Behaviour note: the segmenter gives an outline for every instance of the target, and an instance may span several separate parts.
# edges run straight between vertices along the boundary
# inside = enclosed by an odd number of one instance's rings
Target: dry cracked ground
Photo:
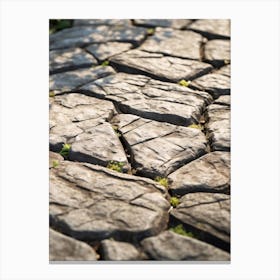
[[[50,35],[49,72],[49,112],[50,178],[49,211],[50,220],[49,239],[51,261],[96,261],[109,260],[113,261],[152,260],[179,261],[230,261],[230,22],[226,20],[139,20],[74,20],[73,26]]]

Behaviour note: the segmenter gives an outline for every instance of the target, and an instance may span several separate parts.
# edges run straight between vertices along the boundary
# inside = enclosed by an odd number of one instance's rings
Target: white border
[[[1,216],[0,273],[1,279],[68,279],[119,279],[124,280],[139,279],[216,279],[279,279],[279,235],[279,126],[279,1],[271,1],[117,1],[20,1],[1,1],[1,183],[0,204]],[[157,265],[49,265],[48,260],[48,69],[48,18],[230,18],[232,22],[232,224],[232,260],[230,265],[195,265],[191,264]]]

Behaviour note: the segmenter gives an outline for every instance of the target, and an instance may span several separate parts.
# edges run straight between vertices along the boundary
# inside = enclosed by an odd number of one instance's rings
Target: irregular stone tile
[[[177,84],[169,83],[158,81],[142,75],[134,75],[122,73],[117,73],[116,75],[107,77],[88,84],[80,88],[80,90],[97,97],[104,98],[117,102],[119,107],[124,113],[128,113],[163,122],[166,122],[178,125],[187,125],[198,122],[205,107],[212,99],[210,95],[204,92],[195,91]]]
[[[80,86],[106,76],[114,74],[115,72],[112,67],[108,66],[104,67],[105,66],[97,66],[97,67],[85,69],[80,69],[72,71],[50,75],[49,80],[49,89],[53,94],[57,94],[65,92],[69,92],[74,90]]]
[[[85,243],[64,235],[52,229],[49,229],[49,260],[52,261],[96,261],[99,257],[93,249],[89,245]]]
[[[110,26],[106,25],[100,25],[96,26],[75,26],[71,28],[65,29],[62,30],[50,35],[50,50],[74,47],[83,47],[87,45],[95,43],[118,42],[128,42],[134,44],[138,44],[145,38],[146,34],[146,29],[141,27],[130,26],[122,25],[114,25]]]
[[[180,29],[185,27],[191,23],[193,21],[186,19],[135,19],[134,22],[135,25],[138,25],[150,27],[158,27],[156,26],[165,27],[169,27],[177,29]]]
[[[229,39],[230,37],[230,20],[224,19],[199,19],[201,20],[197,20],[189,25],[188,28],[189,29],[196,31],[200,33],[204,36],[210,39]]]
[[[229,194],[230,180],[230,153],[226,152],[217,152],[219,151],[209,153],[191,162],[172,173],[168,177],[172,183],[169,188],[173,194],[179,195],[183,195],[187,193],[196,192],[218,192],[225,193]]]
[[[191,88],[197,89],[202,91],[206,91],[210,93],[215,99],[222,95],[226,95],[230,94],[230,85],[231,81],[230,76],[226,74],[230,68],[227,67],[226,69],[222,69],[212,73],[204,75],[204,76],[198,78],[191,82]]]
[[[141,254],[140,253],[135,246],[129,243],[116,241],[108,239],[101,241],[101,251],[102,256],[105,260],[116,261],[126,261],[141,260],[142,258]]]
[[[60,154],[52,152],[53,151],[49,151],[49,168],[53,168],[57,166],[57,164],[58,166],[60,162],[64,160],[64,159]]]
[[[147,253],[155,260],[160,260],[177,261],[181,260],[192,261],[230,261],[230,255],[226,252],[206,243],[190,237],[182,236],[171,231],[164,231],[157,236],[151,237],[144,239],[141,243]]]
[[[230,151],[230,106],[224,106],[216,104],[212,104],[208,106],[206,113],[206,118],[208,122],[206,125],[206,129],[210,142],[212,150],[217,151]]]
[[[50,74],[59,73],[59,72],[63,72],[80,68],[90,67],[98,64],[97,60],[94,57],[87,53],[83,50],[79,48],[70,48],[72,49],[50,51],[49,56],[49,68]]]
[[[100,61],[101,61],[105,60],[114,55],[116,55],[124,52],[132,48],[133,45],[129,43],[109,42],[108,43],[100,44],[93,44],[87,47],[86,49],[91,53]]]
[[[151,36],[143,43],[139,49],[145,51],[153,53],[160,53],[172,56],[184,58],[195,59],[200,59],[200,48],[203,38],[201,35],[191,31],[185,31],[175,30],[168,28],[156,28],[155,35]]]
[[[231,75],[231,65],[229,64],[227,65],[226,65],[217,70],[216,73],[230,77]]]
[[[111,102],[75,93],[56,96],[50,108],[50,145],[51,150],[60,151],[64,142],[72,145],[71,146],[69,153],[69,160],[87,162],[107,166],[110,161],[116,161],[124,164],[123,169],[126,170],[129,168],[127,159],[121,143],[113,128],[106,120],[110,120],[115,112],[114,106]]]
[[[207,142],[205,136],[200,130],[186,127],[181,127],[162,122],[153,121],[127,114],[119,114],[111,122],[116,125],[127,143],[132,154],[132,159],[134,167],[139,173],[147,177],[153,178],[156,176],[164,177],[186,163],[206,153],[206,148]]]
[[[170,204],[165,198],[167,195],[165,188],[149,179],[134,176],[113,171],[103,167],[83,163],[64,161],[56,168],[50,169],[50,205],[49,209],[51,226],[58,228],[63,232],[76,238],[82,240],[100,240],[112,237],[118,240],[129,242],[137,241],[149,236],[157,234],[166,228],[169,216],[168,211]]]
[[[95,25],[130,25],[131,23],[132,22],[128,19],[77,19],[75,20],[74,21],[74,26]]]
[[[206,43],[204,51],[206,61],[212,64],[217,67],[221,66],[222,65],[226,62],[226,63],[230,62],[231,59],[230,54],[230,41],[228,40],[211,40]]]
[[[179,205],[171,210],[170,214],[180,221],[197,229],[207,233],[221,240],[226,243],[230,243],[230,196],[225,194],[215,193],[210,193],[198,192],[196,193],[190,193],[183,196],[180,200]]]
[[[162,54],[145,52],[140,50],[135,49],[119,55],[112,57],[110,60],[114,66],[116,66],[120,71],[139,74],[145,74],[157,79],[168,81],[177,82],[183,79],[187,80],[191,80],[196,78],[209,72],[213,67],[209,64],[193,60],[184,59],[167,56],[165,56]]]
[[[230,95],[223,95],[221,96],[215,100],[214,100],[213,104],[223,105],[226,106],[230,106],[231,102],[231,98]]]

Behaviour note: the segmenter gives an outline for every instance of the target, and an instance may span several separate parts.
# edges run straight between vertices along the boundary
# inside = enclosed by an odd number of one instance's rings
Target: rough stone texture
[[[130,244],[131,243],[122,242],[106,239],[101,242],[101,247],[102,255],[105,260],[116,261],[128,261],[139,260],[142,258],[141,254],[134,245]]]
[[[155,35],[151,36],[143,43],[139,49],[149,52],[154,53],[160,53],[172,56],[184,58],[195,59],[200,59],[200,49],[203,38],[201,35],[191,31],[185,31],[175,30],[168,28],[156,28]]]
[[[79,48],[70,48],[72,49],[50,51],[49,56],[49,68],[50,74],[52,74],[81,68],[90,67],[98,64],[97,60],[92,56],[83,50]]]
[[[177,82],[183,79],[188,80],[192,80],[207,73],[212,70],[212,66],[209,64],[193,60],[177,58],[169,56],[165,56],[162,54],[145,52],[140,50],[135,49],[119,55],[113,57],[109,60],[121,71],[140,74],[145,74],[150,76],[161,80],[168,81]]]
[[[169,188],[173,194],[182,195],[192,192],[218,192],[225,193],[229,194],[230,180],[230,152],[213,152],[205,155],[193,161],[177,170],[168,176],[168,177],[172,183]]]
[[[83,47],[90,44],[97,43],[102,43],[114,41],[117,42],[128,42],[134,44],[138,44],[145,38],[146,34],[146,29],[141,27],[128,26],[124,25],[115,25],[111,26],[103,25],[96,26],[73,26],[75,27],[65,29],[50,35],[50,50],[57,49],[75,47]]]
[[[230,94],[230,74],[228,74],[230,70],[230,67],[226,66],[228,67],[224,67],[217,71],[203,76],[196,79],[191,83],[191,87],[202,91],[206,91],[210,93],[215,99],[222,95],[226,95]]]
[[[217,151],[230,151],[230,137],[231,139],[230,132],[230,107],[217,104],[212,104],[208,106],[206,113],[206,117],[208,121],[206,125],[206,129],[211,145],[212,150]]]
[[[207,142],[203,133],[197,129],[185,127],[181,127],[161,122],[153,121],[132,115],[122,114],[114,118],[112,122],[117,125],[119,130],[126,141],[132,154],[132,160],[134,164],[134,168],[141,174],[148,177],[152,177],[159,176],[164,177],[186,163],[198,157],[206,152],[206,146]]]
[[[90,246],[85,243],[64,235],[52,229],[49,229],[49,260],[52,261],[96,261],[99,257],[94,250]]]
[[[95,25],[127,25],[131,24],[131,21],[128,19],[77,19],[75,20],[74,21],[74,26]]]
[[[169,202],[164,198],[167,194],[165,188],[151,180],[113,171],[106,168],[89,164],[84,164],[64,161],[56,168],[50,169],[50,206],[49,210],[51,225],[59,229],[65,233],[81,240],[100,240],[112,237],[128,242],[130,240],[139,240],[145,237],[157,234],[167,227],[168,217]]]
[[[187,19],[135,19],[134,22],[137,25],[145,26],[150,27],[158,27],[156,26],[165,27],[170,27],[176,29],[180,29],[185,27],[189,25],[192,21]]]
[[[142,75],[134,75],[122,73],[117,73],[116,75],[107,77],[88,84],[79,89],[91,95],[111,100],[117,102],[119,107],[123,112],[137,115],[146,118],[178,125],[187,125],[198,122],[205,107],[212,99],[208,93],[199,91],[195,91],[177,84],[158,81]]]
[[[223,105],[226,106],[230,106],[231,102],[231,98],[230,95],[223,95],[221,96],[215,100],[214,100],[213,104]]]
[[[49,151],[49,168],[51,168],[56,167],[54,166],[60,163],[60,162],[64,160],[64,159],[60,154],[52,152],[53,151]]]
[[[190,193],[183,196],[180,200],[179,205],[170,212],[172,216],[184,223],[204,232],[208,233],[224,242],[229,243],[230,241],[230,196],[225,194],[215,193],[210,193],[198,192],[196,193]]]
[[[62,147],[63,143],[71,144],[71,148],[69,154],[69,159],[72,160],[91,163],[106,166],[111,161],[117,161],[125,164],[124,169],[128,169],[128,162],[121,143],[112,126],[105,121],[111,119],[116,110],[111,102],[90,97],[80,94],[72,93],[55,97],[50,109],[50,146],[52,150],[59,151]]]
[[[112,67],[108,66],[104,67],[105,66],[96,66],[98,67],[82,69],[61,73],[50,75],[49,80],[49,90],[54,94],[58,94],[60,93],[73,91],[79,87],[85,84],[106,76],[114,74],[115,72]]]
[[[88,52],[92,53],[98,60],[102,61],[107,59],[112,56],[122,53],[132,48],[133,45],[129,43],[109,42],[108,43],[100,44],[93,44],[89,46],[86,48]]]
[[[188,26],[188,29],[190,29],[198,32],[210,39],[229,39],[230,37],[230,20],[226,19],[201,19],[194,22]]]
[[[171,231],[165,231],[157,236],[144,239],[141,243],[143,246],[145,251],[155,260],[161,260],[176,261],[180,260],[195,261],[230,261],[230,256],[228,253],[208,244],[192,238],[186,236],[182,236]]]
[[[211,40],[206,43],[204,50],[204,56],[207,62],[211,63],[215,66],[220,66],[224,64],[226,61],[226,63],[230,62],[231,58],[230,53],[230,41],[228,40]]]

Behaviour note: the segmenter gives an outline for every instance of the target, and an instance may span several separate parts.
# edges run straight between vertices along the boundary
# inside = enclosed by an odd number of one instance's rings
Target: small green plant
[[[177,197],[171,197],[170,202],[171,205],[175,208],[179,205],[180,201],[179,200]]]
[[[73,24],[73,20],[65,19],[57,19],[55,20],[50,20],[49,31],[50,34],[54,33],[60,30],[67,28],[72,27]]]
[[[204,128],[199,124],[192,124],[187,127],[192,128],[203,130],[202,129]]]
[[[58,160],[53,160],[52,164],[53,168],[56,168],[59,164]]]
[[[105,61],[104,61],[100,64],[103,66],[108,66],[109,65],[109,61],[107,60]]]
[[[151,28],[147,29],[147,34],[149,35],[153,35],[155,33],[155,29],[154,28]]]
[[[191,81],[181,80],[180,82],[179,80],[179,85],[186,87],[188,87],[190,85]]]
[[[117,126],[113,125],[112,127],[118,137],[121,137],[121,133],[119,131]]]
[[[49,93],[49,97],[54,97],[55,95],[54,91],[50,91]]]
[[[65,144],[67,143],[63,144],[63,146],[60,152],[59,151],[60,155],[61,155],[65,158],[66,158],[68,157],[71,146],[70,144]]]
[[[166,188],[168,188],[168,179],[166,178],[157,176],[155,179],[156,183],[157,181],[158,183]]]
[[[194,235],[192,232],[190,232],[186,231],[183,225],[181,224],[177,225],[176,227],[170,228],[170,230],[178,234],[185,236],[192,237],[193,239]]]
[[[108,166],[107,164],[107,168],[108,168],[115,171],[123,173],[121,172],[123,172],[123,168],[125,164],[125,163],[114,161],[109,161]]]

